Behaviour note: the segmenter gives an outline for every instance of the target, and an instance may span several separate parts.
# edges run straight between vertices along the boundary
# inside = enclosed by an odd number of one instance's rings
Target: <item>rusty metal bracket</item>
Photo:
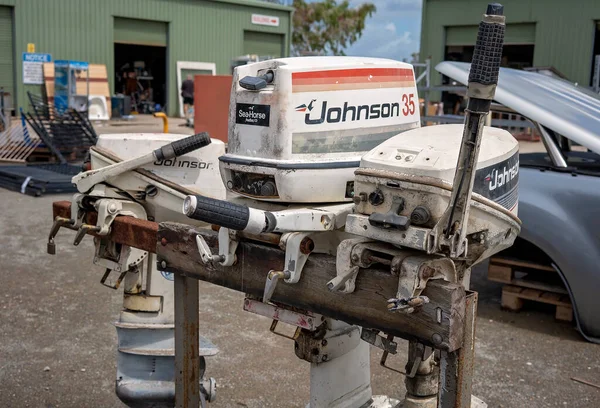
[[[96,225],[87,224],[83,223],[78,229],[74,239],[73,244],[74,246],[78,246],[86,235],[90,232],[96,232],[96,233],[100,231],[100,227],[94,226]]]
[[[397,343],[393,341],[394,337],[392,336],[384,337],[379,335],[377,330],[367,329],[363,328],[361,332],[361,339],[374,346],[381,349],[386,352],[390,354],[397,354]]]
[[[107,284],[105,283],[112,271],[111,269],[107,268],[103,276],[100,281],[101,284],[107,287],[114,289],[118,289],[126,274],[127,274],[127,270],[121,272],[117,280],[114,285]]]
[[[428,346],[420,345],[422,348],[422,352],[414,360],[409,372],[397,369],[387,365],[386,364],[388,356],[391,352],[391,351],[384,349],[380,362],[380,365],[385,368],[403,375],[409,378],[413,378],[416,376],[419,366],[422,362],[427,360],[433,353],[433,348]],[[395,336],[388,335],[387,340],[391,342]]]
[[[392,371],[400,374],[405,376],[409,375],[403,370],[397,369],[393,367],[386,365],[387,359],[390,353],[393,354],[397,354],[395,353],[391,353],[391,351],[384,349],[382,356],[380,360],[380,365],[383,367]],[[395,337],[391,335],[387,335],[387,340],[391,342],[394,338]]]
[[[325,319],[322,315],[306,311],[278,305],[264,303],[261,301],[246,297],[244,301],[244,310],[253,313],[300,328],[310,331],[316,331]]]
[[[302,328],[299,326],[297,326],[295,332],[293,336],[289,336],[280,332],[275,331],[277,326],[279,322],[279,321],[274,319],[271,324],[270,329],[271,332],[276,335],[292,340],[296,340],[299,336],[301,332]]]
[[[74,225],[75,221],[71,219],[59,216],[55,216],[53,224],[51,230],[49,234],[47,246],[47,253],[52,255],[56,255],[56,246],[54,240],[57,234],[61,227],[69,225]]]

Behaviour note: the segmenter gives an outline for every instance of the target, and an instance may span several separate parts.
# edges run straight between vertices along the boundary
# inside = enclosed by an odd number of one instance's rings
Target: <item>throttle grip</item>
[[[180,156],[211,144],[211,138],[207,132],[202,132],[179,140],[177,140],[154,151],[157,160],[165,160]]]
[[[185,198],[183,205],[183,212],[190,218],[209,223],[219,225],[223,227],[235,230],[243,230],[247,227],[250,216],[250,209],[246,206],[241,205],[225,201],[199,195],[190,195]]]
[[[494,98],[496,83],[497,85],[505,33],[505,17],[502,15],[503,11],[503,6],[496,3],[488,4],[486,13],[480,23],[469,75],[468,93],[468,97],[490,100]]]

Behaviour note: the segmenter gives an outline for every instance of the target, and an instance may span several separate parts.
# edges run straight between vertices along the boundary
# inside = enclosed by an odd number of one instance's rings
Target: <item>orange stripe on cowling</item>
[[[356,69],[330,70],[320,71],[296,72],[292,74],[292,80],[303,79],[328,78],[359,77],[369,80],[369,78],[385,76],[414,76],[412,69],[402,68],[358,68]]]

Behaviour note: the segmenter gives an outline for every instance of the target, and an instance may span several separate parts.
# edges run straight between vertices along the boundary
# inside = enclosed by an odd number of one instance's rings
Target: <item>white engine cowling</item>
[[[363,156],[355,178],[355,213],[347,215],[346,232],[427,252],[431,243],[430,231],[442,217],[450,200],[464,125],[452,124],[425,127],[405,132],[389,139]],[[518,204],[518,181],[519,159],[518,142],[506,131],[498,128],[484,127],[471,199],[467,233],[470,242],[468,258],[473,262],[486,258],[511,245],[520,230],[520,222],[517,216]],[[383,217],[372,214],[389,215],[384,223],[378,222]],[[405,223],[400,226],[393,223]]]
[[[292,203],[346,202],[352,200],[354,171],[358,167],[361,156],[393,135],[420,126],[420,113],[413,66],[395,60],[355,57],[305,57],[276,59],[237,67],[234,71],[230,102],[228,153],[220,159],[222,177],[227,189],[234,193],[259,200]],[[244,77],[256,77],[271,72],[274,80],[261,90],[249,90],[239,84]]]
[[[151,172],[167,180],[200,194],[214,198],[225,199],[225,189],[222,183],[219,168],[218,157],[225,153],[225,146],[223,142],[217,139],[211,139],[211,144],[201,149],[196,150],[176,158],[155,162],[142,168]],[[101,134],[98,139],[97,146],[110,151],[123,160],[130,159],[148,153],[169,143],[186,136],[181,134],[155,133],[130,133],[126,134]],[[91,163],[92,169],[106,166],[106,163],[99,161],[98,156],[91,155]]]

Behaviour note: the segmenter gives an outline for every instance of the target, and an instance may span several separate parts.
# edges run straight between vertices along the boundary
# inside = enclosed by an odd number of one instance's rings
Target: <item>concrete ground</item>
[[[103,271],[92,264],[93,244],[88,236],[79,247],[72,246],[73,232],[62,229],[57,238],[57,256],[46,255],[46,242],[51,223],[51,205],[52,201],[68,199],[68,194],[35,198],[0,189],[0,263],[4,264],[0,292],[0,407],[12,408],[29,407],[51,408],[66,407],[124,407],[114,395],[116,333],[113,324],[121,307],[122,293],[102,286],[99,282]],[[501,285],[486,281],[484,266],[473,273],[473,289],[481,293],[477,325],[476,363],[473,393],[488,403],[489,407],[600,407],[600,390],[571,380],[574,376],[600,385],[600,346],[585,342],[572,325],[555,321],[552,310],[531,303],[520,313],[502,312],[499,305]],[[214,408],[304,407],[309,394],[309,364],[296,358],[291,341],[269,333],[270,320],[242,311],[243,294],[201,282],[201,316],[202,332],[220,347],[220,353],[208,360],[208,374],[218,380],[217,401],[209,405]],[[374,392],[400,398],[404,393],[403,377],[378,365],[381,352],[375,348],[372,352],[372,379]],[[123,132],[142,131],[161,131],[161,119],[152,118],[144,127],[123,125]],[[388,362],[397,367],[404,366],[406,342],[401,341],[399,347],[402,351]],[[175,126],[170,122],[171,132],[191,133],[191,129]],[[112,126],[98,131],[121,131]]]
[[[116,333],[112,324],[120,311],[122,292],[103,287],[99,282],[103,271],[92,264],[93,244],[88,236],[79,247],[72,246],[73,232],[62,229],[57,238],[57,256],[46,255],[46,242],[51,223],[51,202],[70,197],[62,195],[35,198],[0,189],[0,200],[3,210],[0,214],[1,241],[0,262],[4,264],[0,292],[0,407],[35,407],[46,408],[69,407],[123,407],[114,394]],[[499,306],[501,286],[487,281],[481,267],[474,275],[473,288],[481,293],[477,325],[476,365],[473,392],[493,407],[600,407],[600,390],[572,381],[573,376],[600,384],[600,346],[585,342],[572,325],[555,321],[551,310],[530,306],[520,313],[502,312]],[[208,374],[218,380],[217,401],[210,407],[303,407],[309,392],[309,364],[296,358],[291,341],[269,333],[270,320],[242,311],[243,294],[201,282],[202,332],[220,347],[220,354],[208,360]],[[404,394],[403,377],[378,366],[380,350],[372,350],[372,376],[374,393],[400,397]],[[396,366],[403,366],[405,361],[405,343],[400,342],[401,353],[389,361]]]

